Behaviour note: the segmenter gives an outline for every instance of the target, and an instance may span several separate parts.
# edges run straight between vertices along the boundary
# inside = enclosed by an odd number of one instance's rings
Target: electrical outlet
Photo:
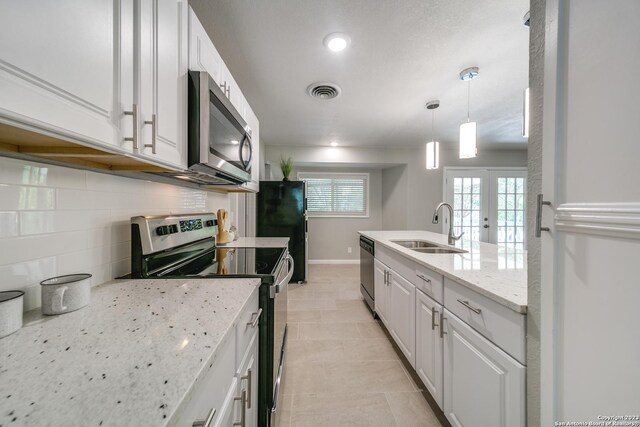
[[[352,252],[352,247],[348,247],[347,249],[347,253],[351,254]]]

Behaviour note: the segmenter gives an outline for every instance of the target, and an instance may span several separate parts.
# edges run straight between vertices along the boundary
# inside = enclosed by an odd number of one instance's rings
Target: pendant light
[[[468,101],[467,122],[460,125],[459,159],[475,158],[477,154],[477,123],[470,121],[470,84],[472,80],[478,77],[479,71],[478,67],[472,67],[461,71],[459,75],[461,80],[468,82]]]
[[[426,108],[431,111],[432,115],[431,128],[431,141],[426,143],[426,169],[430,170],[439,169],[439,142],[435,141],[434,126],[434,117],[435,111],[440,105],[440,100],[434,100],[430,101],[426,104]]]

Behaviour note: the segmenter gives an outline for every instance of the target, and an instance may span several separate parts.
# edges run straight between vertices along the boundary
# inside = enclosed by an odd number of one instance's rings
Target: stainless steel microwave
[[[251,130],[245,121],[218,85],[208,73],[199,71],[189,71],[188,107],[188,163],[189,169],[193,174],[192,179],[201,181],[207,184],[238,184],[250,181],[251,177],[252,147]]]

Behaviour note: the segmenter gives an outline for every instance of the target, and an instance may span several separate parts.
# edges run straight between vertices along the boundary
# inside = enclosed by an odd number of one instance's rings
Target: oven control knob
[[[209,220],[205,221],[205,227],[211,227],[216,225],[216,220]]]
[[[156,228],[156,233],[160,236],[170,234],[169,226],[160,226]]]
[[[169,226],[169,234],[179,233],[178,232],[178,228],[177,224],[173,224]]]

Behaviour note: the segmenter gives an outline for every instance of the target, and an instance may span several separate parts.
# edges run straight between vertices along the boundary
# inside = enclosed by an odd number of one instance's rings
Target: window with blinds
[[[369,217],[368,202],[369,174],[361,173],[314,173],[298,172],[298,179],[307,182],[307,210],[309,216],[336,217]]]

